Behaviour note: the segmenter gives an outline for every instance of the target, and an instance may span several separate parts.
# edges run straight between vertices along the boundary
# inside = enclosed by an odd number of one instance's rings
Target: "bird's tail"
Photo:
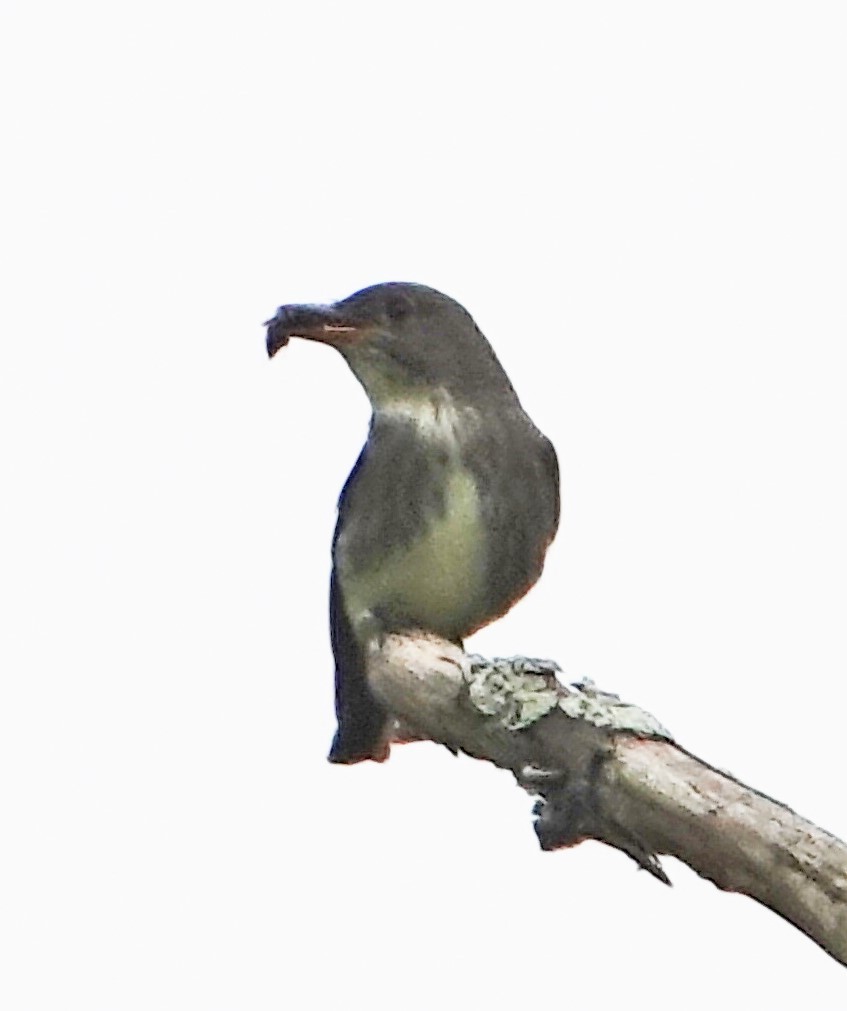
[[[385,709],[372,694],[366,682],[366,659],[363,647],[356,637],[343,605],[336,577],[333,571],[330,595],[330,619],[332,644],[336,667],[335,676],[336,710],[338,726],[328,757],[331,763],[351,764],[368,759],[381,762],[389,756],[389,744],[390,720]]]

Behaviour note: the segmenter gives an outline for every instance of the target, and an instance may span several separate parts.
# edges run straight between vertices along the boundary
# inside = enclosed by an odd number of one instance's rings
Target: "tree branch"
[[[746,894],[795,925],[837,960],[847,966],[847,846],[787,808],[693,756],[674,743],[666,730],[649,714],[587,684],[567,686],[556,680],[556,664],[520,658],[497,662],[469,656],[453,644],[424,633],[387,636],[368,656],[368,679],[373,690],[407,730],[511,771],[523,788],[538,798],[535,828],[543,849],[557,849],[593,838],[623,851],[658,879],[670,883],[657,858],[661,853],[675,856],[722,889]]]

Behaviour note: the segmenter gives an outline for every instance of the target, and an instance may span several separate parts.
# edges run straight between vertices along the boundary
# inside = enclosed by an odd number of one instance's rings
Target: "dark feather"
[[[344,609],[341,591],[333,571],[330,587],[330,618],[332,646],[336,665],[335,675],[336,711],[338,726],[329,755],[329,760],[334,763],[353,763],[367,759],[384,760],[388,752],[386,737],[387,713],[368,688],[365,675],[365,657],[362,647],[357,641]]]
[[[330,584],[330,627],[332,648],[335,661],[335,697],[338,726],[328,757],[332,763],[352,763],[367,759],[382,761],[387,757],[386,727],[387,713],[368,688],[365,673],[365,658],[362,646],[357,640],[345,610],[342,592],[333,566]],[[361,466],[366,450],[363,450],[347,480],[339,500],[339,517],[334,536],[334,545],[344,521],[349,491]]]

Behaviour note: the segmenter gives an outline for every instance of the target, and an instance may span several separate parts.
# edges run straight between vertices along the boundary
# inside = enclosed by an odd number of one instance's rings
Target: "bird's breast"
[[[479,493],[471,474],[455,460],[441,468],[438,493],[422,492],[432,508],[421,510],[419,501],[411,507],[407,495],[387,496],[387,501],[373,504],[377,511],[387,505],[385,529],[386,541],[394,534],[395,545],[384,551],[385,543],[377,545],[369,557],[356,542],[364,532],[356,526],[355,517],[341,529],[336,546],[336,563],[347,612],[355,628],[375,619],[381,627],[412,626],[432,630],[448,638],[460,638],[478,623],[483,592],[486,556],[485,531],[482,523]],[[405,525],[405,536],[395,537]],[[395,511],[406,509],[405,516]]]
[[[420,627],[457,639],[481,622],[487,552],[480,493],[472,473],[463,462],[462,446],[479,423],[474,409],[458,410],[448,398],[400,403],[376,413],[367,446],[342,496],[334,559],[347,613],[355,628],[375,619],[381,627]]]

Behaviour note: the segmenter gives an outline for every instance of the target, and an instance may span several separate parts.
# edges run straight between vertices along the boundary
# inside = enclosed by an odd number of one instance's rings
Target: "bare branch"
[[[582,685],[568,687],[556,681],[553,664],[520,659],[485,664],[445,640],[424,633],[387,636],[368,658],[368,678],[373,689],[406,728],[420,735],[512,771],[523,788],[538,798],[536,830],[543,849],[567,847],[590,837],[622,850],[660,880],[669,883],[657,856],[674,855],[724,890],[746,894],[794,924],[842,964],[847,965],[847,846],[787,808],[682,750],[652,716],[611,696]]]

